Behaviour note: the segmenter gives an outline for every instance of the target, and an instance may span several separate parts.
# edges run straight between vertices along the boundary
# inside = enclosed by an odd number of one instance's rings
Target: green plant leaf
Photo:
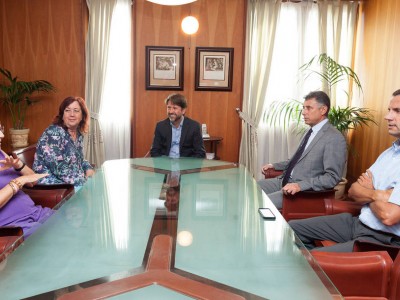
[[[29,96],[36,92],[38,93],[42,92],[47,93],[56,91],[55,87],[49,82],[45,80],[23,81],[18,80],[18,77],[13,77],[10,71],[6,69],[0,68],[0,74],[3,75],[3,79],[0,83],[0,101],[9,109],[12,121],[12,125],[14,129],[23,129],[27,108],[40,100],[32,100]]]
[[[326,88],[325,92],[330,96],[332,88],[337,84],[345,80],[353,82],[361,94],[363,90],[359,78],[355,72],[349,67],[341,65],[324,53],[313,57],[298,69],[303,76],[303,82],[312,77],[317,77]],[[364,125],[377,124],[374,118],[373,111],[367,108],[353,107],[331,107],[328,116],[330,123],[334,126],[345,136],[349,130],[353,130]],[[290,124],[296,121],[298,132],[304,130],[301,113],[303,103],[296,100],[289,100],[285,101],[273,101],[263,116],[264,121],[269,125],[275,127],[283,125],[284,130],[288,129]],[[352,91],[345,90],[345,94],[350,100]],[[349,152],[354,154],[357,152],[349,147]]]

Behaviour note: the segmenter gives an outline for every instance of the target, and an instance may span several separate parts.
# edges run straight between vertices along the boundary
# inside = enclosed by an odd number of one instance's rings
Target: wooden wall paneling
[[[358,152],[358,157],[349,159],[349,175],[354,180],[374,162],[381,152],[388,148],[395,139],[388,134],[387,123],[384,119],[389,101],[393,92],[400,88],[400,74],[398,71],[400,66],[400,62],[398,58],[398,50],[400,47],[400,40],[396,37],[400,36],[400,0],[383,1],[375,0],[364,1],[363,13],[365,20],[364,37],[364,45],[363,54],[365,58],[365,71],[364,96],[365,106],[374,110],[378,126],[372,125],[356,131],[353,135],[352,145]]]
[[[240,141],[240,122],[235,112],[235,108],[241,106],[243,62],[242,63],[244,36],[245,4],[244,0],[231,1],[227,0],[204,0],[181,6],[171,7],[153,4],[144,0],[137,0],[135,6],[135,66],[133,130],[133,142],[134,156],[139,157],[144,155],[150,148],[156,122],[167,117],[164,100],[172,91],[145,91],[145,46],[184,46],[184,90],[179,92],[183,93],[188,99],[187,115],[201,123],[206,123],[211,135],[220,136],[224,138],[217,152],[222,160],[237,161]],[[194,91],[195,65],[195,50],[198,47],[234,47],[234,65],[233,88],[232,92]],[[181,20],[187,15],[193,15],[199,20],[200,26],[199,30],[194,36],[189,36],[183,33],[180,28]]]
[[[134,74],[135,78],[134,87],[134,93],[133,138],[134,156],[139,157],[144,155],[150,149],[155,123],[166,116],[166,111],[162,100],[173,91],[163,91],[145,90],[145,69],[146,65],[145,60],[145,46],[185,46],[181,36],[172,33],[177,31],[179,23],[173,20],[173,16],[180,15],[182,10],[188,6],[179,6],[175,8],[166,6],[156,5],[143,0],[141,1],[136,1],[134,13],[135,17],[135,40],[134,44],[135,58],[135,67]],[[190,101],[189,103],[188,115],[190,113]],[[186,62],[186,53],[184,53],[185,64]]]
[[[28,109],[26,120],[26,126],[31,128],[30,142],[34,143],[49,124],[57,113],[59,103],[66,97],[70,95],[84,96],[85,88],[85,39],[86,25],[85,20],[86,2],[82,0],[53,1],[49,0],[23,0],[17,1],[3,0],[2,5],[3,10],[2,19],[2,39],[3,43],[2,48],[4,67],[10,70],[15,75],[24,80],[31,80],[44,79],[56,86],[58,92],[41,96],[43,100]],[[9,119],[6,124],[10,127],[11,123]]]
[[[4,8],[5,2],[5,0],[0,0],[0,67],[3,67],[4,65],[3,45],[3,32],[5,24],[4,25],[5,20],[4,16],[5,12]],[[5,109],[4,107],[0,105],[0,122],[1,124],[6,123],[6,116]]]

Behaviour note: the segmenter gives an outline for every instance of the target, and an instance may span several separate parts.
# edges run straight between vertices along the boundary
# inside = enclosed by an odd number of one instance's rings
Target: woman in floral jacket
[[[94,174],[94,169],[84,157],[83,152],[83,134],[87,133],[89,125],[89,114],[84,100],[80,97],[67,97],[60,105],[58,114],[51,125],[46,129],[38,141],[34,160],[33,169],[38,173],[47,173],[50,175],[41,179],[39,183],[46,184],[71,183],[76,187],[82,186],[86,181],[86,179]]]

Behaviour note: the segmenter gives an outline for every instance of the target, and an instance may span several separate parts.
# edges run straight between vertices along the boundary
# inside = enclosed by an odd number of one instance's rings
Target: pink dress
[[[10,199],[0,210],[0,226],[18,226],[23,228],[25,238],[26,237],[33,233],[54,211],[52,209],[35,205],[29,196],[22,191],[20,191]],[[6,170],[0,171],[0,189],[7,185],[11,180],[20,176],[20,173],[11,168]],[[0,150],[0,160],[5,159],[4,155]]]

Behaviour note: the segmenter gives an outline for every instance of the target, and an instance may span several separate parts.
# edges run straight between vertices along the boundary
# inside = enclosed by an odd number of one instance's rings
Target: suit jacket
[[[205,158],[206,153],[202,136],[201,127],[199,123],[185,116],[182,128],[181,136],[180,141],[180,157],[192,157]],[[165,120],[158,122],[155,129],[153,143],[151,148],[150,153],[152,157],[163,156],[168,156],[170,151],[172,138],[172,130],[169,118],[165,119]]]
[[[293,169],[292,176],[289,182],[294,182],[299,184],[302,190],[314,190],[316,191],[333,188],[341,180],[345,164],[347,160],[347,145],[344,136],[334,127],[328,122],[321,128],[308,147],[304,151],[298,162]],[[274,168],[278,170],[284,170],[288,167],[290,160],[273,164]]]

